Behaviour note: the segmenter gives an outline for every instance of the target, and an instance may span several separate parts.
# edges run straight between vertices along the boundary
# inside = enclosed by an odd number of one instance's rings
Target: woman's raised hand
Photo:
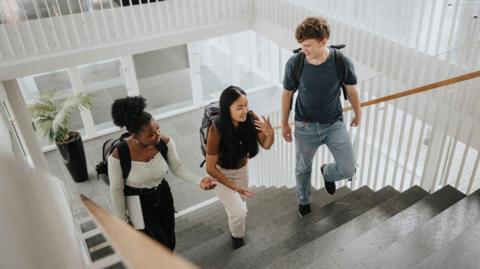
[[[273,135],[274,131],[271,124],[270,119],[271,118],[267,117],[262,116],[263,121],[259,120],[255,120],[255,126],[256,130],[257,130],[264,133],[265,135],[270,136],[268,135]]]

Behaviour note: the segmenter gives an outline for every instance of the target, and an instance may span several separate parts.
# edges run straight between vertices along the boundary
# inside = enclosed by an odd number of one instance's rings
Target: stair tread
[[[225,210],[222,204],[218,201],[206,207],[181,217],[182,219],[178,218],[176,221],[176,228],[178,234],[183,230],[194,226],[198,223],[205,222],[212,219],[217,219],[217,217],[225,215]],[[276,188],[272,187],[264,190],[256,194],[253,198],[249,198],[247,201],[247,207],[253,207],[257,204],[262,203],[267,200],[279,194],[279,191],[284,191],[288,188]]]
[[[91,220],[81,224],[80,227],[81,232],[84,233],[94,229],[97,227],[93,221]]]
[[[208,226],[217,227],[221,227],[224,222],[227,221],[227,216],[224,207],[220,204],[221,207],[219,211],[214,213],[207,216],[202,216],[197,219],[190,221],[192,223],[188,226],[186,226],[181,229],[177,230],[177,236],[182,237],[184,233],[188,233],[189,230],[196,229],[197,224],[203,224]],[[255,214],[258,211],[264,210],[264,207],[268,207],[275,199],[283,197],[288,193],[292,191],[283,187],[279,189],[272,189],[268,194],[267,198],[258,199],[259,203],[252,205],[247,201],[247,206],[248,210]],[[248,215],[253,215],[252,213]]]
[[[211,204],[205,206],[198,210],[197,210],[176,218],[176,223],[181,225],[183,221],[191,222],[192,219],[197,219],[202,216],[204,216],[218,210],[222,209],[223,207],[220,202],[219,203],[218,201]],[[266,188],[262,187],[260,188],[256,188],[252,191],[257,194],[267,194],[270,190],[275,189],[279,189],[277,188],[272,187],[270,188]],[[255,195],[251,200],[255,200]]]
[[[277,218],[266,218],[268,222],[254,229],[247,230],[245,240],[247,243],[248,247],[243,247],[232,252],[228,235],[220,236],[205,246],[199,249],[197,248],[185,253],[185,256],[202,267],[209,268],[225,268],[223,261],[230,260],[237,256],[248,257],[247,253],[256,253],[270,246],[277,240],[273,240],[277,235],[286,238],[291,233],[290,230],[294,230],[299,220],[297,208],[283,212],[283,215]],[[314,210],[310,215],[319,215],[317,218],[327,217],[328,213],[320,214],[322,208],[326,207],[336,200],[341,201],[347,201],[353,198],[344,198],[353,193],[347,187],[341,187],[334,196],[330,196],[324,189],[317,191],[318,198],[313,200],[312,206]],[[363,188],[356,191],[355,197],[367,193],[374,193],[369,188]],[[284,235],[275,234],[274,231],[280,231]],[[297,206],[297,201],[294,199],[294,205]],[[301,219],[306,222],[307,217]],[[312,220],[315,218],[309,218]]]
[[[177,241],[179,244],[176,250],[180,253],[184,252],[200,243],[202,243],[221,234],[225,233],[229,231],[227,215],[223,209],[223,213],[214,220],[202,222],[198,222],[205,228],[199,228],[198,225],[185,230],[177,234]],[[280,191],[270,199],[252,208],[248,208],[249,213],[246,222],[246,227],[254,227],[259,224],[265,219],[262,215],[266,214],[270,211],[275,211],[277,207],[281,206],[282,202],[295,197],[295,189],[287,189]]]
[[[270,218],[280,218],[289,212],[296,210],[297,204],[290,201],[296,201],[296,189],[290,189],[285,192],[281,192],[280,195],[277,195],[263,205],[248,209],[249,211],[246,222],[247,235],[250,230],[250,227],[254,227],[253,229],[262,225],[270,220]],[[219,222],[211,223],[203,223],[213,228],[219,229],[220,231],[212,232],[207,236],[203,235],[201,230],[194,229],[197,234],[196,236],[212,240],[221,234],[229,234],[229,231],[227,215],[223,213]],[[177,253],[182,253],[187,251],[197,245],[189,243],[190,239],[183,233],[177,235],[177,242],[184,242],[181,247],[177,248]],[[320,192],[312,192],[312,199],[321,199]],[[270,217],[265,218],[265,214]],[[341,191],[347,191],[346,188]]]
[[[100,233],[85,239],[85,242],[88,248],[94,247],[95,246],[107,241],[103,235],[103,234]]]
[[[409,268],[437,250],[446,245],[462,233],[472,227],[480,221],[480,190],[473,194],[462,199],[428,221],[420,226],[404,237],[378,252],[374,257],[370,257],[365,263],[368,263],[368,267],[372,266],[377,267],[388,262],[390,268]]]
[[[103,258],[109,256],[114,253],[114,251],[111,246],[107,246],[105,247],[100,249],[96,251],[90,253],[90,256],[93,262],[94,262]]]
[[[368,259],[373,256],[381,250],[411,232],[419,225],[426,222],[464,197],[466,196],[451,186],[446,186],[430,195],[386,221],[381,225],[365,233],[340,249],[332,252],[329,254],[341,267],[350,268],[356,267],[358,263],[364,259]],[[321,259],[317,259],[314,264],[321,264]],[[350,254],[355,253],[355,255]]]
[[[321,236],[283,257],[271,264],[266,268],[302,268],[306,267],[317,259],[321,255],[325,256],[331,251],[335,250],[348,243],[369,230],[381,224],[386,220],[412,205],[430,194],[419,186],[415,186],[389,199],[348,222],[337,228]]]
[[[242,264],[238,262],[225,266],[229,268],[262,268],[273,262],[279,258],[301,247],[307,243],[333,230],[352,219],[360,215],[381,203],[395,196],[399,195],[399,192],[389,185],[376,192],[370,191],[359,194],[355,199],[353,193],[345,197],[343,201],[340,200],[330,205],[331,212],[327,213],[327,216],[318,221],[303,223],[299,220],[296,231],[290,233],[287,238],[276,244],[272,245],[266,249],[256,253],[251,253],[252,256]],[[320,209],[326,211],[327,208]],[[351,199],[348,199],[350,195]]]
[[[420,262],[413,268],[421,269],[437,268],[439,269],[445,268],[457,269],[455,268],[472,269],[476,269],[480,268],[480,257],[477,256],[480,251],[480,222],[468,230],[465,231],[458,237],[445,247],[444,247]]]

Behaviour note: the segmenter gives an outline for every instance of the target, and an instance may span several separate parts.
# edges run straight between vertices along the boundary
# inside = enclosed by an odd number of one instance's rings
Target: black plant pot
[[[70,132],[70,137],[72,137],[68,142],[62,143],[56,143],[58,149],[71,176],[75,182],[83,182],[89,178],[88,174],[85,154],[82,140],[80,134],[77,132]]]

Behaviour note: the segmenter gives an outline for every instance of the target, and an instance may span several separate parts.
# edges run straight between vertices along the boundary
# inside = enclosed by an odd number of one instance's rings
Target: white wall
[[[82,256],[80,243],[77,239],[72,216],[64,190],[63,183],[59,180],[49,175],[28,166],[24,159],[16,159],[13,153],[10,137],[4,122],[0,116],[0,227],[0,269],[35,269],[39,268],[60,269],[68,268],[75,269],[86,268]]]

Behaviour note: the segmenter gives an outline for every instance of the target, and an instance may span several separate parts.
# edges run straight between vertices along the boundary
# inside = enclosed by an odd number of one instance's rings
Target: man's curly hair
[[[300,43],[308,39],[315,39],[321,41],[330,37],[330,26],[324,18],[320,17],[307,17],[302,21],[300,25],[297,26],[295,34],[296,39]]]

